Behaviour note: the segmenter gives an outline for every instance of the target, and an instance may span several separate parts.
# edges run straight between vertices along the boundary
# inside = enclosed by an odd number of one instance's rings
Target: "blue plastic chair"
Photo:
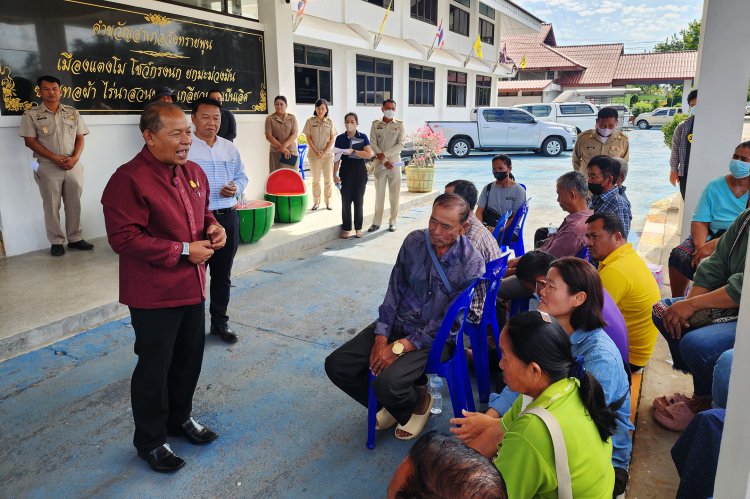
[[[464,289],[448,308],[431,348],[425,370],[425,374],[434,374],[446,379],[455,417],[462,417],[462,410],[475,411],[475,407],[465,352],[463,345],[463,337],[467,315],[476,286],[480,280],[476,279]],[[366,444],[368,449],[375,449],[375,429],[378,404],[372,388],[372,382],[375,378],[371,372],[368,400],[368,436]],[[447,342],[451,337],[455,339],[455,351],[449,360],[442,361],[442,353]],[[451,332],[457,320],[462,324],[456,333]]]
[[[520,258],[525,252],[523,237],[523,231],[528,213],[528,203],[524,203],[517,211],[509,228],[503,234],[502,240],[500,242],[501,247],[506,246],[511,248],[514,252],[514,258]]]
[[[584,245],[576,254],[575,257],[588,261],[590,260],[590,253],[588,248],[589,247]]]
[[[299,144],[298,147],[299,168],[300,174],[304,180],[305,178],[304,165],[304,161],[307,153],[308,147],[306,144]]]
[[[498,220],[496,224],[495,228],[493,232],[493,236],[499,243],[501,236],[501,230],[504,229],[507,222],[513,211],[508,211],[502,215]]]
[[[512,317],[516,315],[524,312],[528,312],[529,308],[529,301],[528,297],[523,299],[512,299],[510,303],[509,317]]]
[[[507,267],[507,262],[510,255],[509,251],[501,255],[499,259],[487,263],[483,280],[488,283],[481,320],[478,324],[467,323],[466,333],[470,340],[474,362],[474,368],[480,403],[487,403],[489,399],[490,388],[489,367],[489,357],[486,330],[489,326],[492,330],[496,342],[499,338],[499,326],[496,311],[496,301],[502,279]]]

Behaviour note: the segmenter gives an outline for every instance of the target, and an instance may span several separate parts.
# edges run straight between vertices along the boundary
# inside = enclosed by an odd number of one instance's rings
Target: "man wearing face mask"
[[[599,111],[595,128],[581,133],[576,141],[572,157],[574,170],[584,173],[591,159],[596,156],[602,156],[629,159],[629,145],[627,136],[620,131],[616,129],[618,122],[618,111],[611,107],[604,107]]]
[[[371,146],[376,156],[374,163],[374,171],[376,194],[375,210],[373,220],[367,232],[373,232],[379,229],[383,218],[386,189],[388,189],[390,209],[389,220],[389,231],[395,231],[399,208],[399,200],[401,185],[401,168],[393,164],[400,162],[400,155],[405,143],[405,129],[403,123],[395,118],[396,112],[396,102],[392,99],[387,99],[382,104],[383,118],[373,121],[370,134]]]
[[[617,184],[620,174],[618,162],[606,156],[595,156],[588,164],[588,187],[592,195],[590,206],[595,214],[607,212],[614,213],[620,220],[624,229],[622,236],[627,240],[632,218],[630,203],[621,193]]]
[[[688,95],[688,103],[690,107],[690,116],[684,121],[677,125],[673,134],[670,161],[670,182],[673,186],[679,181],[679,187],[682,198],[684,201],[688,170],[688,166],[692,141],[696,105],[697,103],[697,89],[693,89]]]

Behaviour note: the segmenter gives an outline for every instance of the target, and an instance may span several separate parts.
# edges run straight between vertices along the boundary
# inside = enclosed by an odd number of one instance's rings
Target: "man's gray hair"
[[[582,173],[578,171],[570,171],[560,176],[557,180],[557,184],[564,190],[574,190],[581,198],[587,198],[588,194],[588,182],[586,176]]]
[[[161,115],[167,111],[167,109],[176,110],[183,113],[182,109],[177,104],[160,101],[156,101],[148,104],[144,109],[140,117],[139,128],[141,132],[149,130],[153,133],[158,132],[163,126],[161,119]]]
[[[618,162],[620,166],[620,176],[622,177],[623,181],[624,182],[627,177],[628,171],[628,161],[623,158],[615,158],[613,157],[612,159]]]

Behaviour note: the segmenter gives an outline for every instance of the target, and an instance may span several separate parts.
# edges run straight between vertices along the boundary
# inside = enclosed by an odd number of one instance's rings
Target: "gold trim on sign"
[[[131,48],[130,52],[132,52],[147,55],[154,57],[178,58],[183,59],[188,59],[191,57],[174,54],[170,52],[159,52],[143,50],[132,50]]]
[[[0,66],[0,85],[2,89],[3,100],[4,106],[7,111],[24,111],[32,108],[35,104],[28,101],[23,101],[15,94],[15,82],[12,76],[12,69],[8,66]]]
[[[148,21],[153,24],[160,26],[164,26],[170,24],[171,24],[172,20],[162,15],[155,13],[151,13],[147,15],[144,15],[144,19]]]

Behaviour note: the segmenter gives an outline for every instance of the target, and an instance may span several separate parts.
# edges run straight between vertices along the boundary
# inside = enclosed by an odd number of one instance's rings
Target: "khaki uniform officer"
[[[396,105],[393,100],[389,99],[383,103],[383,119],[373,121],[370,134],[371,146],[376,155],[374,175],[375,179],[376,197],[375,211],[372,224],[368,231],[372,232],[379,229],[383,217],[386,186],[388,190],[390,207],[389,231],[395,231],[399,208],[399,200],[401,185],[401,168],[392,166],[392,163],[400,162],[400,155],[405,143],[405,127],[401,121],[395,119]]]
[[[296,168],[296,165],[290,165],[279,162],[282,156],[287,159],[298,155],[297,143],[298,125],[296,117],[292,114],[286,112],[287,106],[287,99],[283,96],[277,96],[274,100],[275,113],[271,114],[266,118],[265,125],[265,135],[271,146],[269,158],[269,165],[270,173],[282,167],[291,168]]]
[[[30,110],[25,111],[21,121],[20,134],[24,138],[26,146],[32,150],[38,162],[38,169],[35,176],[43,202],[44,214],[47,235],[53,256],[60,256],[64,254],[64,243],[67,235],[68,247],[83,250],[90,250],[94,246],[82,239],[82,229],[80,223],[80,200],[84,175],[83,166],[79,161],[84,146],[84,137],[89,131],[78,111],[72,107],[60,104],[60,83],[56,78],[49,76],[42,76],[39,82],[42,104]],[[65,207],[66,231],[62,231],[59,214],[62,199]]]
[[[618,111],[610,106],[600,109],[597,118],[595,128],[582,132],[575,143],[572,159],[574,170],[587,174],[588,163],[593,157],[602,155],[614,158],[621,158],[627,161],[629,157],[629,150],[628,137],[616,128],[618,121]]]
[[[327,209],[332,210],[331,203],[333,172],[333,162],[334,156],[331,151],[337,134],[336,129],[332,121],[328,116],[328,109],[326,101],[321,100],[315,110],[315,115],[307,120],[303,129],[309,148],[307,156],[313,176],[312,186],[314,203],[311,210],[316,210],[320,204],[321,194],[321,173],[323,174],[325,190],[325,201]]]

